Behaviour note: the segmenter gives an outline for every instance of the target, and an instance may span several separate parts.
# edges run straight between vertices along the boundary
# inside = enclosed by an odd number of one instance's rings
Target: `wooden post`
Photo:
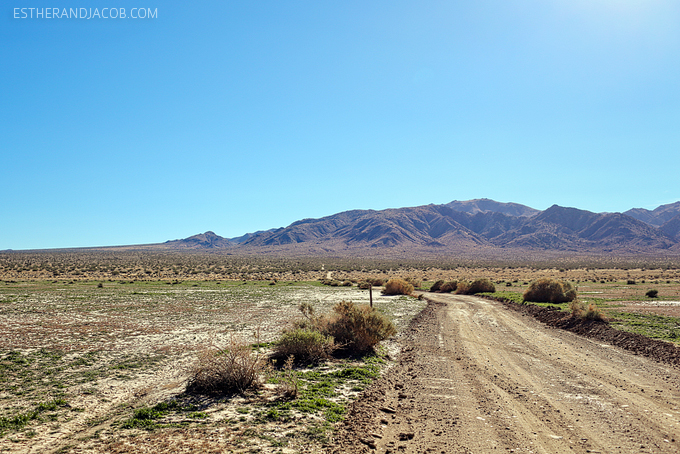
[[[370,303],[370,307],[373,308],[372,288],[372,284],[369,283],[369,293]]]

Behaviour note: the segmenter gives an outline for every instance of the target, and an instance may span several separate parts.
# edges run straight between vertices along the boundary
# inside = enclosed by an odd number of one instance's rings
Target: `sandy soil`
[[[434,302],[412,323],[399,363],[391,369],[356,401],[338,434],[332,452],[425,453],[481,453],[514,452],[539,453],[625,453],[640,452],[673,453],[680,452],[680,370],[608,345],[543,325],[527,315],[505,309],[500,303],[470,296],[437,294],[429,296]]]

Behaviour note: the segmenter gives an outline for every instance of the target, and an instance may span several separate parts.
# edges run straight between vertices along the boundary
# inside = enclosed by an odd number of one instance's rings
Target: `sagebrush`
[[[402,279],[394,278],[396,279],[390,279],[385,285],[382,293],[386,295],[411,295],[414,290],[414,286],[410,283]]]
[[[204,394],[217,394],[242,393],[259,384],[260,376],[268,369],[268,364],[264,355],[254,350],[251,345],[232,337],[227,346],[223,347],[212,347],[200,352],[196,361],[192,367],[186,391]]]
[[[333,337],[324,334],[313,328],[296,328],[284,332],[274,346],[274,357],[285,358],[292,356],[299,362],[310,362],[315,363],[321,360],[329,358],[332,354],[336,347]]]
[[[530,302],[550,303],[557,304],[575,300],[577,295],[576,290],[569,282],[555,280],[547,278],[541,278],[531,283],[523,295],[523,300]]]

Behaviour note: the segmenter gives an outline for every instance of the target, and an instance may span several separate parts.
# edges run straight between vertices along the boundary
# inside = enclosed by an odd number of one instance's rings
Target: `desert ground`
[[[630,266],[620,268],[496,266],[454,266],[438,268],[432,264],[367,263],[354,267],[329,261],[286,263],[210,263],[214,258],[167,262],[99,261],[79,256],[49,260],[34,254],[0,262],[0,451],[16,453],[285,452],[678,452],[679,428],[679,367],[634,354],[615,346],[547,326],[496,301],[470,296],[427,293],[434,280],[491,278],[499,295],[521,295],[531,281],[540,277],[564,278],[577,286],[580,300],[599,306],[616,329],[644,334],[674,344],[680,337],[680,270],[672,267]],[[340,300],[368,303],[368,291],[358,289],[356,283],[368,278],[394,277],[421,281],[422,298],[373,294],[375,306],[393,320],[400,331],[372,356],[339,358],[314,366],[299,366],[293,371],[301,389],[296,400],[281,397],[282,370],[272,369],[263,376],[260,388],[242,395],[202,396],[186,392],[192,366],[202,351],[236,338],[253,345],[254,352],[266,356],[280,332],[299,316],[297,305],[309,301],[319,313],[328,312]],[[645,296],[649,289],[659,290],[656,299]]]

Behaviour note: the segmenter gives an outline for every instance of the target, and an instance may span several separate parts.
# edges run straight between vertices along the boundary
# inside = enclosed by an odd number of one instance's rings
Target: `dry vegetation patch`
[[[12,452],[43,451],[61,446],[64,452],[121,452],[133,445],[138,452],[153,450],[163,436],[136,436],[139,431],[151,430],[177,438],[177,446],[194,446],[193,429],[223,432],[227,438],[205,448],[261,446],[269,450],[274,446],[317,443],[324,438],[340,414],[343,403],[364,386],[363,363],[348,360],[332,361],[319,373],[296,369],[287,378],[299,383],[302,400],[281,409],[279,386],[285,379],[283,368],[270,375],[251,374],[263,381],[259,393],[250,392],[224,399],[184,392],[194,359],[207,345],[226,345],[233,335],[245,340],[249,352],[253,352],[254,334],[260,330],[260,355],[266,355],[283,327],[297,316],[299,303],[308,302],[320,313],[331,312],[334,305],[344,300],[368,304],[368,292],[354,287],[327,287],[311,282],[227,281],[180,281],[174,280],[154,281],[26,281],[0,282],[0,448]],[[382,296],[374,293],[374,304],[402,327],[425,303],[403,296]],[[224,346],[221,353],[213,351],[207,358],[225,360]],[[281,430],[287,417],[295,427]],[[309,429],[295,423],[299,417]],[[239,414],[239,408],[251,409]]]

